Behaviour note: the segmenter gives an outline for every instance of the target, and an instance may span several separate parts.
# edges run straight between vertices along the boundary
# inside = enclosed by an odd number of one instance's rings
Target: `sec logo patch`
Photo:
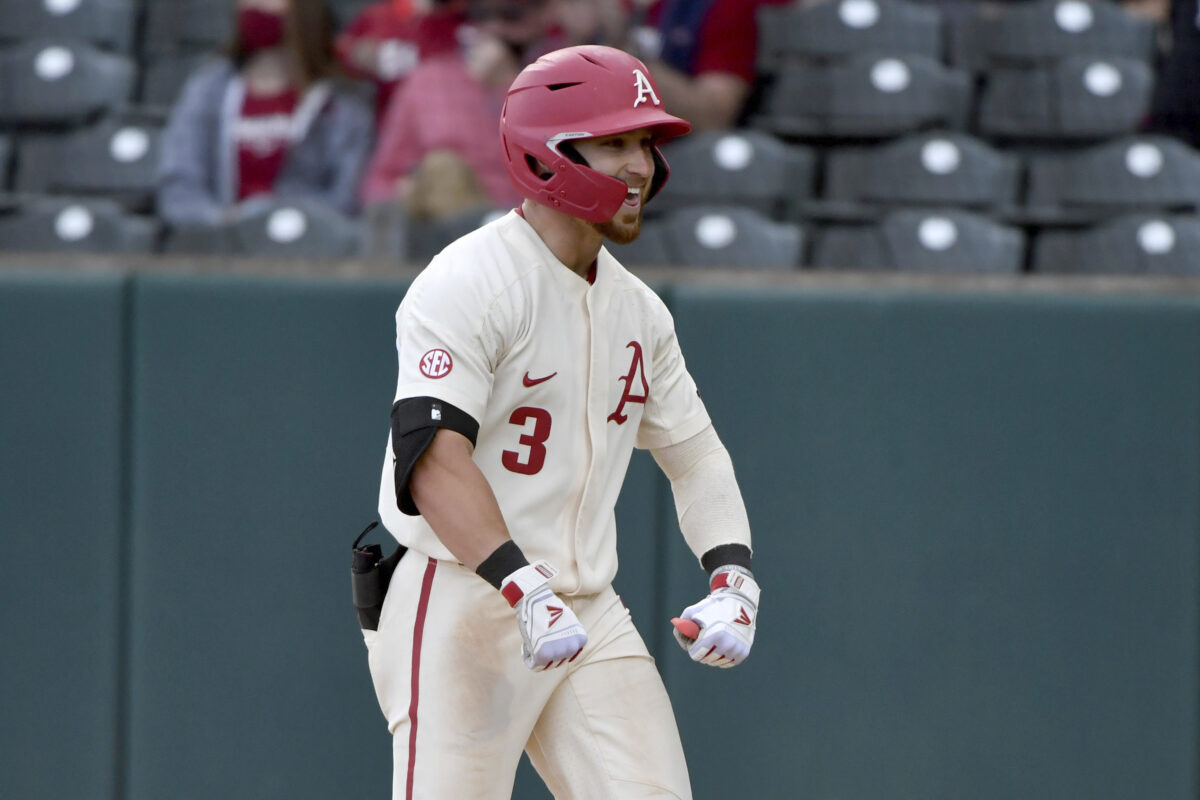
[[[450,354],[443,349],[436,348],[428,351],[422,356],[419,366],[421,373],[430,379],[438,379],[446,376],[451,372],[453,364]]]

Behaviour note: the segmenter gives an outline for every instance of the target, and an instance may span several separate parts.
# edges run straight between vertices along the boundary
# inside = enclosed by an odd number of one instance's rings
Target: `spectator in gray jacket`
[[[157,206],[159,215],[171,224],[215,224],[234,219],[244,212],[278,199],[319,201],[348,216],[357,212],[357,190],[372,147],[374,123],[369,103],[335,79],[331,23],[322,0],[236,0],[236,33],[227,53],[200,66],[188,80],[173,110],[163,138]]]

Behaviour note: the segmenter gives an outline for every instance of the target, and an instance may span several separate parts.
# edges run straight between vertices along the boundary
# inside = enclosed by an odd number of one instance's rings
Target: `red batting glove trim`
[[[515,607],[518,602],[523,598],[524,593],[514,580],[501,588],[501,593],[507,601],[511,607]]]

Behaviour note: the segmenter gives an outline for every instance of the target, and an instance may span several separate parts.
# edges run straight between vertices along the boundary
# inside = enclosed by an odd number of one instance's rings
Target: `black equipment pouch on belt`
[[[400,546],[390,555],[384,558],[381,544],[359,545],[363,538],[378,525],[377,521],[371,523],[361,532],[352,545],[353,556],[351,569],[352,587],[352,596],[360,625],[363,630],[377,630],[382,607],[391,578],[396,566],[408,548]]]

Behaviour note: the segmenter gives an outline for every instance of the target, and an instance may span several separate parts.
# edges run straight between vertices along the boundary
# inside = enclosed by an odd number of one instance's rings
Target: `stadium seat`
[[[1032,267],[1035,272],[1049,274],[1128,275],[1200,275],[1200,216],[1193,215],[1147,214],[1134,214],[1117,218],[1091,228],[1079,230],[1056,230],[1043,232],[1034,239]]]
[[[740,207],[715,205],[682,208],[667,215],[662,219],[667,246],[673,264],[680,266],[772,269],[791,270],[801,267],[805,242],[803,230],[796,224],[776,222],[750,209]]]
[[[232,241],[236,252],[246,255],[291,258],[336,258],[358,255],[362,250],[363,232],[358,220],[349,219],[333,209],[318,203],[280,199],[240,219],[231,226]]]
[[[13,142],[11,137],[4,134],[0,134],[0,195],[9,190],[9,170],[13,146]]]
[[[231,225],[211,225],[198,223],[193,225],[172,225],[166,229],[160,249],[164,254],[179,255],[225,256],[237,254],[237,249]]]
[[[225,45],[233,35],[233,0],[147,0],[144,23],[143,42],[143,51],[153,56],[163,52],[214,51]]]
[[[619,245],[610,241],[605,243],[606,247],[615,258],[627,267],[648,266],[669,266],[675,263],[668,240],[668,229],[663,217],[644,219],[640,234],[634,242],[624,245]]]
[[[983,136],[1000,139],[1049,140],[1095,140],[1128,134],[1136,130],[1149,109],[1154,80],[1153,69],[1143,62],[1125,58],[1099,59],[1087,56],[1073,56],[1047,68],[1019,69],[997,68],[988,71],[980,100],[979,131]]]
[[[817,232],[814,241],[811,265],[821,269],[850,270],[894,270],[929,273],[1017,274],[1023,270],[1025,255],[1025,234],[1019,229],[1003,225],[980,215],[959,209],[922,210],[914,209],[898,209],[889,212],[879,224],[829,226]]]
[[[810,148],[785,143],[762,131],[744,129],[733,132],[705,131],[668,143],[664,152],[671,169],[671,180],[651,204],[655,213],[692,205],[716,204],[745,206],[777,220],[794,220],[801,201],[812,195],[816,170],[816,155]]]
[[[414,220],[401,212],[399,223],[401,227],[401,256],[410,263],[417,265],[425,264],[449,244],[460,237],[506,213],[507,209],[489,208],[471,208],[437,220]]]
[[[135,0],[0,0],[0,42],[6,43],[24,40],[46,38],[83,40],[102,47],[126,53],[132,50],[139,6]]]
[[[963,31],[961,51],[967,66],[980,71],[999,66],[1022,67],[1047,66],[1068,57],[1123,58],[1151,63],[1155,55],[1155,24],[1149,19],[1131,14],[1118,3],[1080,0],[1033,0],[1032,2],[1010,3],[982,8],[968,20]]]
[[[162,52],[149,56],[141,73],[139,96],[140,105],[144,107],[167,110],[174,106],[187,79],[204,60],[212,56],[209,51],[184,51],[182,52]]]
[[[773,74],[785,63],[792,61],[825,62],[845,59],[865,53],[880,55],[911,54],[920,55],[936,61],[942,58],[942,16],[936,6],[911,3],[906,0],[837,0],[812,5],[797,3],[778,5],[760,5],[758,13],[760,39],[758,49],[758,68],[760,73]]]
[[[1135,135],[1080,149],[1071,149],[1056,153],[1032,156],[1029,163],[1027,196],[1023,212],[1030,223],[1041,225],[1093,223],[1118,214],[1136,211],[1195,211],[1200,208],[1200,154],[1175,138],[1153,135]]]
[[[148,253],[154,251],[161,225],[156,219],[126,214],[117,204],[106,200],[86,200],[38,197],[24,200],[16,209],[0,215],[0,251],[55,251],[111,253]]]
[[[149,210],[156,187],[161,123],[132,116],[115,116],[90,127],[63,134],[45,134],[25,133],[19,138],[15,184],[16,191],[41,194],[104,195],[114,198],[130,209]]]
[[[102,51],[81,41],[40,39],[22,43],[0,50],[0,123],[21,124],[51,124],[76,123],[98,112],[122,107],[132,99],[136,70],[132,60],[124,56]]]
[[[1021,163],[1015,154],[1000,151],[965,133],[950,131],[932,131],[910,135],[881,145],[832,149],[826,156],[822,201],[806,205],[805,216],[832,219],[843,217],[862,219],[877,216],[890,206],[954,206],[997,214],[1005,212],[1016,204],[1021,175]]]
[[[766,91],[762,112],[751,119],[751,125],[785,137],[883,138],[934,127],[964,129],[968,118],[971,96],[971,83],[965,71],[948,68],[928,57],[907,55],[882,57],[867,54],[833,65],[786,64]]]

